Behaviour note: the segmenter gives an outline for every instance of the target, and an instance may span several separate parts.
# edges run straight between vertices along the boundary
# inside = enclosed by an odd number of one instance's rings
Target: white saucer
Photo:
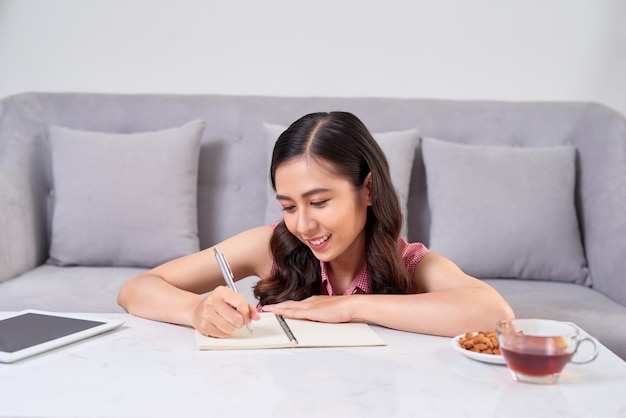
[[[502,355],[490,354],[485,354],[471,351],[464,348],[459,344],[459,339],[465,336],[465,334],[462,334],[455,337],[451,340],[451,344],[454,349],[464,355],[472,359],[477,360],[483,362],[495,364],[506,364],[504,359]]]

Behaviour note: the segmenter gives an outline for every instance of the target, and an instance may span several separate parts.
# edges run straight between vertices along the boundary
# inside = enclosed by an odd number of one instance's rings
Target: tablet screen
[[[100,321],[71,314],[63,314],[41,311],[28,310],[5,318],[0,319],[0,362],[12,362],[96,335],[113,329],[123,324],[123,321],[105,319]]]
[[[19,350],[82,331],[103,324],[102,322],[56,316],[52,316],[34,313],[26,313],[21,315],[1,320],[0,321],[0,351],[12,353]]]

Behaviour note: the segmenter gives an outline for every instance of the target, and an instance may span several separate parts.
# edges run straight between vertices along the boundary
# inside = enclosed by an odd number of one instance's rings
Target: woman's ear
[[[368,206],[372,206],[372,174],[370,171],[365,178],[363,183],[362,192],[362,196],[366,205]]]

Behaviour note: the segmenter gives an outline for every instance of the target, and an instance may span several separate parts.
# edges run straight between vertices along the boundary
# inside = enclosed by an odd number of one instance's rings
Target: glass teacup
[[[549,384],[556,383],[563,369],[568,362],[580,364],[591,362],[597,357],[599,350],[599,344],[595,338],[581,335],[581,331],[574,323],[543,319],[513,319],[499,321],[496,325],[496,333],[501,352],[508,367],[514,379],[523,382]],[[587,355],[576,355],[578,349],[582,342],[587,342],[593,346],[592,351]]]

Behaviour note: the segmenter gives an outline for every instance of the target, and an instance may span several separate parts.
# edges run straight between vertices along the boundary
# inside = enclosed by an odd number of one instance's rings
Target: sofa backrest
[[[616,231],[626,231],[626,173],[626,125],[621,114],[601,105],[589,103],[509,102],[376,98],[299,98],[202,95],[119,95],[95,94],[28,93],[3,99],[0,108],[0,186],[7,188],[3,181],[14,188],[28,190],[27,194],[12,191],[15,202],[21,206],[18,223],[30,241],[19,255],[11,242],[1,242],[0,262],[13,266],[12,274],[46,260],[48,232],[50,222],[47,198],[52,183],[47,135],[49,125],[58,125],[77,129],[117,133],[150,131],[178,126],[198,117],[207,121],[200,155],[198,212],[201,247],[206,247],[242,230],[263,223],[271,143],[263,129],[264,122],[287,125],[308,112],[342,110],[356,114],[373,133],[417,128],[422,135],[457,143],[530,147],[573,145],[578,149],[576,202],[583,241],[592,276],[608,276],[619,274],[615,262],[620,250],[625,255],[623,238],[615,236]],[[418,146],[411,179],[408,223],[410,240],[429,243],[430,218],[426,190],[424,167]],[[606,239],[613,246],[607,251]],[[9,261],[18,256],[21,262]]]

